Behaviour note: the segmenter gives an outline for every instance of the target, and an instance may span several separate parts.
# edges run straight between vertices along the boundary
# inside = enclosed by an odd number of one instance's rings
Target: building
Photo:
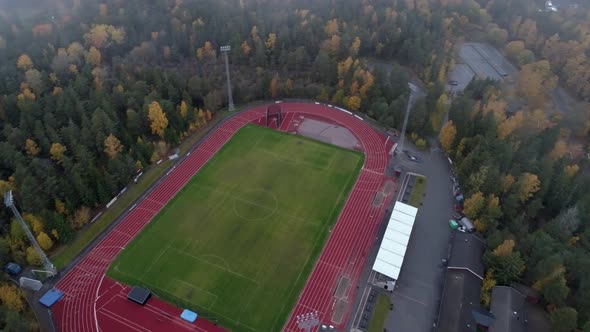
[[[494,322],[494,316],[480,307],[480,297],[484,274],[484,268],[481,258],[485,250],[485,244],[483,240],[474,234],[456,232],[452,241],[451,255],[449,260],[445,277],[442,297],[439,312],[439,316],[436,326],[436,331],[445,332],[467,332],[487,329]]]
[[[491,310],[496,319],[489,329],[490,332],[549,332],[550,328],[545,311],[535,302],[539,298],[534,294],[534,290],[522,285],[512,285],[515,287],[505,286],[496,286],[492,289]]]

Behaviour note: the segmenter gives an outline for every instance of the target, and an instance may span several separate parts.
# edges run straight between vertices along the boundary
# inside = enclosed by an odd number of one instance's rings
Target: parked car
[[[455,212],[454,214],[453,212],[453,219],[457,221],[463,218],[464,217],[463,213],[459,212]]]
[[[419,163],[422,161],[419,158],[411,155],[408,158],[410,159],[408,160]]]
[[[455,211],[458,212],[462,212],[463,210],[463,206],[460,204],[455,204],[454,207]]]
[[[21,266],[15,263],[11,262],[7,264],[6,264],[4,268],[4,271],[10,275],[15,276],[19,274],[22,270]]]
[[[466,230],[464,231],[471,233],[475,231],[475,227],[471,220],[469,218],[465,217],[464,217],[459,220],[458,219],[458,224]]]
[[[458,229],[459,225],[456,220],[452,220],[452,219],[448,221],[449,227],[453,230]]]
[[[458,81],[456,80],[450,80],[449,79],[448,84],[452,86],[456,86],[458,85]]]

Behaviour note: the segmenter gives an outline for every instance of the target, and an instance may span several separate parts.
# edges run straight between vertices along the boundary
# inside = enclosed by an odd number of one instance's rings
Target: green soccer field
[[[220,324],[234,331],[279,331],[285,322],[312,268],[361,168],[363,160],[362,154],[308,139],[248,124],[239,131],[191,180],[159,214],[121,253],[109,268],[108,275],[127,284],[145,286],[164,299],[179,306],[192,309],[203,317],[218,320]]]

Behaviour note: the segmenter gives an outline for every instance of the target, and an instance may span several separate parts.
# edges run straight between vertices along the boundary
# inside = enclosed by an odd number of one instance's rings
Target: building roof
[[[53,289],[48,290],[38,301],[46,307],[50,308],[52,306],[64,296],[63,292],[55,288],[51,288]]]
[[[393,279],[398,279],[401,269],[417,212],[417,208],[400,202],[396,202],[381,243],[375,262],[373,266],[373,270]]]
[[[467,332],[476,331],[477,324],[473,312],[480,308],[480,291],[482,284],[482,280],[466,269],[448,269],[446,272],[445,281],[440,309],[437,331],[442,332]]]
[[[147,301],[151,295],[151,291],[145,288],[143,288],[138,286],[134,286],[128,294],[127,298],[132,301],[141,305],[144,305]]]
[[[484,272],[484,267],[482,259],[485,249],[485,242],[477,236],[471,233],[465,233],[455,232],[452,244],[452,249],[448,267],[450,269],[466,269],[478,277],[483,280]]]
[[[496,286],[492,289],[491,308],[491,312],[495,315],[496,319],[494,323],[489,329],[490,332],[541,332],[550,331],[549,325],[546,314],[540,306],[529,303],[525,300],[525,295],[512,287],[504,286]]]
[[[492,289],[491,312],[495,315],[496,320],[489,330],[491,332],[525,332],[524,317],[524,312],[523,307],[525,302],[524,297],[511,287],[503,286],[496,286]]]

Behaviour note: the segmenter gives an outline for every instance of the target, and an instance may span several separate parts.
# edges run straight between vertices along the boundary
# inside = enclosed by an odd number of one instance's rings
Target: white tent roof
[[[411,206],[400,202],[396,202],[388,224],[373,267],[373,270],[389,277],[397,280],[399,276],[409,240],[417,212],[417,208]]]

